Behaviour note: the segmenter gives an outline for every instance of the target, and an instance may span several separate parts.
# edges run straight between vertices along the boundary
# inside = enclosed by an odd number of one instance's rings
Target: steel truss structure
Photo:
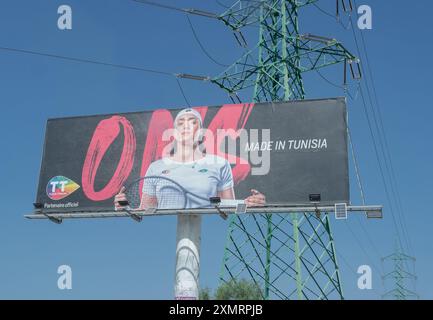
[[[344,299],[335,246],[328,214],[313,215],[300,211],[276,214],[246,215],[231,215],[225,250],[220,277],[223,282],[244,278],[248,279],[261,288],[263,299]],[[360,78],[359,60],[335,39],[309,34],[301,34],[299,30],[299,13],[302,8],[318,1],[316,0],[282,0],[242,1],[237,2],[218,18],[234,31],[236,37],[241,45],[247,45],[240,29],[246,26],[259,25],[259,40],[255,46],[219,75],[209,80],[229,93],[234,102],[240,102],[238,92],[248,89],[253,90],[253,102],[282,101],[306,98],[302,73],[337,64],[344,64],[344,72],[349,65],[353,78]]]

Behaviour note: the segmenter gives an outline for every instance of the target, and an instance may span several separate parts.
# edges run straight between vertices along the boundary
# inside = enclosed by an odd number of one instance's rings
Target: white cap
[[[177,119],[186,114],[190,114],[194,116],[194,117],[198,119],[200,126],[201,129],[203,127],[202,120],[201,116],[199,112],[191,108],[187,108],[182,110],[176,115],[174,122],[176,125]]]

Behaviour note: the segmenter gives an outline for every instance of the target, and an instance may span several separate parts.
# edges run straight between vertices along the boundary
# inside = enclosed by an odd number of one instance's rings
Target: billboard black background
[[[236,199],[242,199],[249,195],[252,188],[257,189],[266,195],[268,204],[304,204],[309,202],[309,194],[316,193],[321,194],[322,203],[349,202],[349,186],[348,171],[346,107],[344,98],[311,100],[271,103],[259,103],[255,105],[246,124],[245,129],[271,129],[271,140],[327,138],[327,149],[309,150],[271,151],[271,171],[265,176],[250,176],[235,187]],[[101,120],[109,118],[114,115],[97,115],[92,116],[52,119],[47,121],[45,142],[36,202],[41,203],[58,203],[79,202],[79,208],[59,209],[50,209],[45,211],[88,211],[113,209],[113,198],[96,202],[88,199],[83,192],[82,187],[64,199],[53,201],[46,195],[46,185],[53,176],[65,176],[73,180],[81,186],[82,168],[89,144],[96,127]],[[130,121],[134,128],[137,146],[133,169],[126,183],[139,178],[149,122],[153,111],[130,113],[118,113]],[[123,146],[123,130],[104,156],[96,176],[95,190],[100,190],[110,180],[117,166]],[[204,122],[205,129],[218,112],[220,107],[209,107]],[[180,109],[171,110],[173,119]]]

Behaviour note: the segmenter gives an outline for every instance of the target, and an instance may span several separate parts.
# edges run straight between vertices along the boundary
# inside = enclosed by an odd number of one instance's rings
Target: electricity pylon
[[[263,299],[343,299],[343,293],[330,221],[326,213],[313,214],[301,213],[248,215],[231,215],[221,273],[220,280],[224,282],[244,278],[251,280],[262,289]],[[358,60],[335,39],[309,34],[300,34],[298,23],[300,9],[318,0],[251,0],[245,1],[238,1],[218,18],[232,28],[240,44],[246,46],[246,42],[241,32],[242,27],[255,24],[259,26],[259,40],[257,44],[221,74],[211,80],[240,102],[237,93],[243,90],[253,90],[253,102],[281,101],[305,98],[305,90],[302,78],[302,73],[340,63],[344,64],[344,82],[346,82],[346,67],[349,66],[355,78],[360,76]]]
[[[419,299],[419,295],[415,292],[408,289],[407,280],[411,280],[416,281],[417,277],[413,274],[407,270],[408,262],[415,263],[415,258],[408,255],[402,252],[401,248],[398,244],[394,253],[383,258],[382,257],[382,262],[387,261],[392,261],[393,265],[393,270],[382,277],[383,281],[389,280],[393,282],[393,288],[382,295],[382,299],[398,300],[402,300]]]

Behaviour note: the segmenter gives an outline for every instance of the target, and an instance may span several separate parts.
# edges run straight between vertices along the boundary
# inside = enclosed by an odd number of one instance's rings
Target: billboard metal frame
[[[59,222],[64,219],[97,218],[111,218],[115,217],[120,218],[132,216],[126,210],[112,211],[96,211],[98,212],[78,211],[69,213],[59,212],[57,213],[53,212],[40,214],[36,211],[32,214],[25,215],[25,218],[32,219],[52,219],[59,220]],[[315,206],[309,205],[311,206],[269,207],[256,207],[248,208],[244,214],[275,214],[299,212],[314,214],[319,215],[323,213],[327,214],[335,212],[335,207],[319,205]],[[155,209],[150,212],[144,211],[142,210],[134,211],[134,214],[141,217],[163,216],[182,215],[205,215],[220,214],[220,210],[223,210],[226,214],[237,215],[235,207],[223,207],[225,208],[189,209],[176,210],[164,209]],[[369,217],[369,213],[376,213],[371,216],[380,219],[383,206],[379,205],[371,205],[369,206],[347,206],[347,211],[353,213],[360,213],[365,212]]]

